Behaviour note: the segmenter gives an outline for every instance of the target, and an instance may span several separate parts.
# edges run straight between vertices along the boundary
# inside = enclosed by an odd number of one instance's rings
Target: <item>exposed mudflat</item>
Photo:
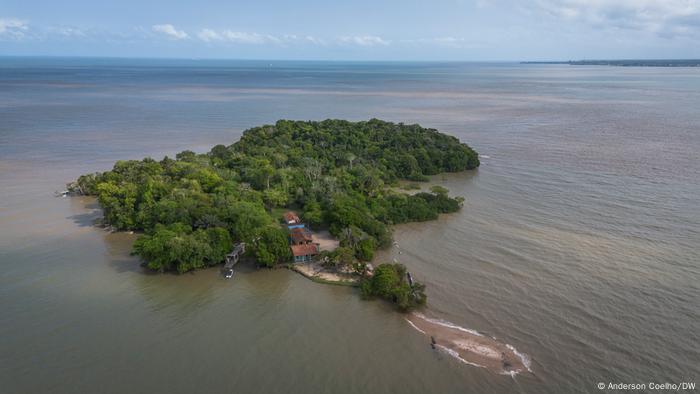
[[[474,331],[443,321],[426,317],[418,313],[413,313],[407,316],[408,322],[415,328],[427,336],[433,343],[436,350],[443,350],[466,364],[486,368],[497,373],[513,375],[530,370],[529,366],[530,361],[527,355],[520,353],[512,346]]]

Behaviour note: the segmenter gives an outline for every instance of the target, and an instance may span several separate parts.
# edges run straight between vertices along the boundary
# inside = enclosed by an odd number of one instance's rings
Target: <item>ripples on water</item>
[[[385,64],[283,63],[171,61],[23,59],[0,59],[0,309],[0,381],[7,392],[145,391],[276,392],[591,392],[599,381],[628,382],[698,380],[700,280],[697,246],[700,242],[700,132],[700,77],[697,70],[478,64]],[[430,341],[382,302],[364,302],[350,289],[317,285],[286,271],[243,270],[233,281],[223,281],[214,269],[181,276],[144,274],[128,254],[133,235],[107,233],[90,225],[99,214],[92,200],[55,198],[50,195],[79,174],[109,168],[116,159],[169,155],[184,149],[204,151],[214,144],[233,142],[243,129],[282,118],[320,119],[329,117],[360,119],[375,117],[435,127],[466,140],[482,154],[483,165],[477,172],[439,176],[432,179],[468,199],[462,212],[435,221],[397,226],[395,236],[398,246],[379,254],[378,261],[400,260],[428,287],[429,307],[423,313],[498,340],[495,349],[508,344],[532,358],[531,373],[521,373],[512,379],[461,363],[430,348]]]

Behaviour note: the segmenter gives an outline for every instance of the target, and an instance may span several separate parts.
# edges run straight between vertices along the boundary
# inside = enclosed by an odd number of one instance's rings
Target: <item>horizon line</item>
[[[220,57],[184,57],[162,56],[119,56],[97,55],[26,55],[0,54],[0,58],[33,58],[76,59],[115,59],[148,60],[177,60],[198,61],[202,60],[221,61],[263,61],[314,62],[339,62],[396,63],[559,63],[589,61],[698,61],[698,58],[596,58],[562,59],[558,60],[548,59],[507,60],[499,59],[461,60],[451,59],[430,59],[426,60],[406,59],[340,59],[320,58],[298,59],[272,58]]]

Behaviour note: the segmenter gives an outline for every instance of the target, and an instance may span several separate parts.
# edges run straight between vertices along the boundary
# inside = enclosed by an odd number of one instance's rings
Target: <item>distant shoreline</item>
[[[649,60],[639,59],[629,59],[627,60],[589,60],[567,61],[524,61],[519,64],[557,64],[572,65],[576,66],[581,65],[611,66],[626,67],[700,67],[700,59],[653,59]]]

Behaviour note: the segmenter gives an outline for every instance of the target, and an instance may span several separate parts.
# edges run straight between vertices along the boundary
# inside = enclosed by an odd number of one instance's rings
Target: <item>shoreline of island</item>
[[[544,65],[560,65],[583,66],[605,66],[628,67],[659,67],[664,68],[691,67],[700,67],[700,59],[619,59],[617,60],[591,60],[547,61],[523,61],[519,64]]]
[[[423,188],[420,182],[428,182],[431,175],[477,169],[480,163],[476,152],[456,138],[418,125],[404,125],[372,119],[364,122],[329,120],[319,122],[283,121],[246,130],[240,140],[229,146],[217,145],[204,155],[185,150],[172,158],[117,161],[111,171],[84,175],[68,187],[69,193],[96,196],[103,213],[102,224],[118,231],[137,232],[132,254],[140,256],[145,268],[154,272],[187,272],[223,264],[222,272],[226,278],[234,277],[234,265],[243,260],[252,261],[259,268],[288,268],[316,283],[357,288],[362,299],[381,299],[393,304],[395,311],[410,312],[427,304],[426,286],[416,280],[400,262],[373,264],[375,251],[394,246],[392,231],[396,224],[433,220],[462,209],[464,198],[450,196],[447,189],[439,185]],[[480,359],[479,364],[499,373],[517,373],[524,370],[506,344],[461,329],[408,315],[409,324],[431,337],[433,350],[444,351],[460,360]]]
[[[308,263],[318,258],[322,267],[295,269],[318,282],[337,283],[349,282],[358,287],[363,298],[383,298],[393,303],[399,310],[406,311],[425,303],[424,285],[415,281],[399,262],[371,265],[375,251],[392,246],[392,226],[401,223],[435,220],[442,214],[461,210],[464,198],[450,196],[448,190],[438,185],[411,194],[394,190],[402,181],[427,182],[431,175],[477,169],[480,163],[477,152],[455,137],[415,124],[392,123],[376,119],[356,122],[328,118],[323,121],[282,121],[245,130],[239,140],[228,146],[217,145],[204,155],[185,150],[172,158],[117,161],[111,171],[83,175],[67,187],[68,193],[96,196],[103,212],[103,223],[117,230],[139,232],[132,254],[140,256],[146,268],[156,272],[174,271],[182,273],[224,263],[225,277],[233,277],[233,266],[245,255],[254,259],[258,267],[273,268],[291,263]],[[338,243],[330,250],[321,251],[310,228],[323,230]]]
[[[323,284],[341,286],[356,287],[360,286],[361,277],[353,275],[349,275],[345,280],[341,274],[325,271],[321,265],[317,263],[299,263],[295,264],[289,264],[285,267],[316,283]]]

